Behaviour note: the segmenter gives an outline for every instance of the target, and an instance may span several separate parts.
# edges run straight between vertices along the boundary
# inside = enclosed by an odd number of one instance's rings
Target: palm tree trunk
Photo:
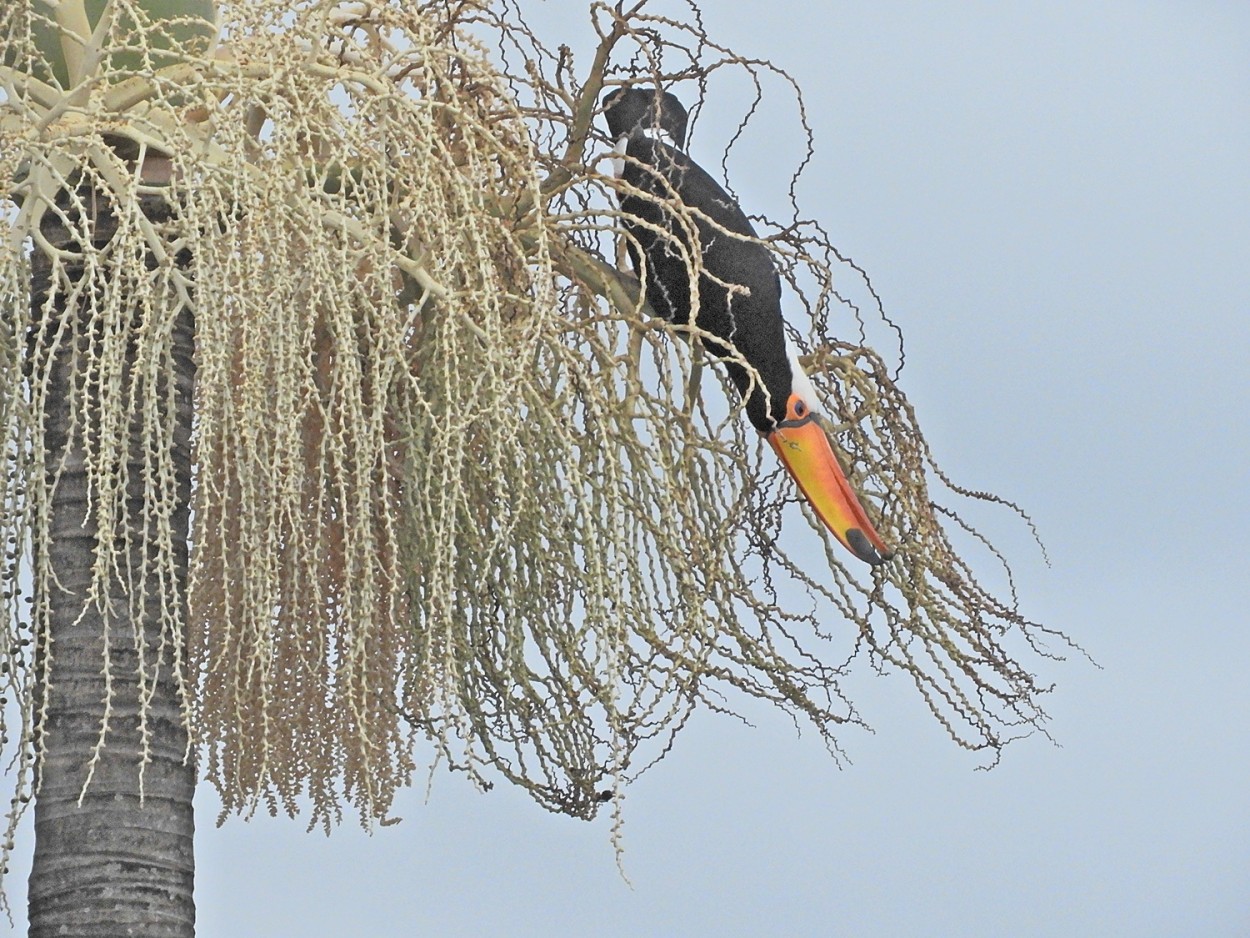
[[[86,602],[98,542],[84,462],[83,428],[72,429],[71,411],[90,420],[90,401],[73,402],[73,395],[88,393],[72,377],[67,348],[54,364],[44,429],[49,474],[60,463],[64,468],[52,502],[48,559],[53,577],[48,632],[39,642],[37,663],[50,677],[40,689],[38,731],[45,747],[35,802],[35,852],[29,887],[30,936],[194,936],[192,799],[196,767],[187,758],[187,735],[169,641],[162,648],[158,589],[144,591],[151,598],[135,622],[126,584],[115,578],[109,585],[109,600],[115,612],[107,626],[109,687],[104,676],[106,624],[97,606]],[[174,349],[177,421],[174,441],[179,507],[173,519],[177,577],[185,588],[190,484],[190,442],[194,328],[190,311],[184,307],[175,326]],[[142,446],[132,425],[130,486],[126,499],[130,536],[129,559],[134,570],[143,549]],[[108,243],[118,226],[109,201],[83,194],[96,213],[89,228],[97,248]],[[81,352],[93,341],[80,310],[66,310],[66,288],[55,287],[55,316],[75,315],[74,340]],[[32,297],[37,318],[53,282],[50,262],[36,252]],[[58,247],[81,255],[75,234],[50,215],[43,234]],[[160,667],[149,702],[139,699],[140,649],[145,668]],[[161,199],[148,199],[143,210],[156,222],[170,214]],[[108,729],[105,748],[97,749],[107,701]],[[68,274],[75,281],[83,275],[80,264]]]

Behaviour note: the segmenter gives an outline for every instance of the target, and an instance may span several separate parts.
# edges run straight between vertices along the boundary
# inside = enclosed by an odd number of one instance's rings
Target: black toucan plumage
[[[813,387],[787,347],[782,316],[780,279],[771,255],[734,199],[683,151],[688,113],[672,93],[626,87],[611,92],[602,101],[606,121],[623,157],[618,172],[629,191],[619,193],[629,253],[654,312],[678,324],[688,324],[693,306],[689,257],[698,254],[702,268],[695,282],[697,302],[696,326],[714,338],[702,339],[711,352],[725,362],[732,380],[745,400],[748,419],[765,435],[824,523],[857,557],[871,564],[883,563],[890,556],[842,472],[812,411],[819,405]],[[675,201],[684,204],[686,212],[671,208]]]

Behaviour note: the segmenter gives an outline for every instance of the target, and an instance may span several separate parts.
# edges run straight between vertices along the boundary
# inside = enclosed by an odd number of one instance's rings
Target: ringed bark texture
[[[55,356],[44,433],[48,474],[63,466],[51,507],[50,569],[53,576],[48,630],[38,643],[39,668],[51,677],[40,689],[38,728],[44,748],[35,803],[35,853],[29,888],[30,936],[194,936],[192,799],[196,767],[189,761],[181,695],[167,631],[162,642],[160,589],[142,590],[146,598],[137,617],[127,585],[116,575],[109,580],[110,620],[87,599],[98,542],[85,464],[84,433],[101,432],[92,422],[91,390],[74,379],[72,361],[88,352],[96,338],[83,324],[91,295],[81,296],[77,309],[66,309],[68,294],[83,275],[83,264],[62,260],[59,272],[37,251],[33,263],[32,302],[44,336],[32,336],[32,346],[57,327],[56,317],[74,317]],[[191,311],[183,306],[174,329],[174,372],[158,380],[176,382],[175,394],[158,394],[162,408],[172,399],[177,412],[174,440],[178,508],[172,520],[182,607],[178,613],[185,620],[194,328]],[[135,570],[143,562],[143,456],[135,417],[129,426],[130,484],[126,493],[126,543],[115,547]],[[107,246],[118,226],[108,199],[84,191],[81,196],[94,215],[89,226],[97,252]],[[81,256],[85,248],[50,212],[43,233],[58,248]],[[159,225],[170,213],[160,198],[145,197],[144,213]],[[147,700],[138,677],[141,669],[157,678],[146,682]],[[55,291],[52,310],[44,309],[50,288]]]

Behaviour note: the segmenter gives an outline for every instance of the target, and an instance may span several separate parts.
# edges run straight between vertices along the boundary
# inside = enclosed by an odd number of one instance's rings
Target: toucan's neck
[[[618,139],[612,155],[613,174],[618,178],[624,175],[625,160],[627,149],[632,136],[656,141],[680,152],[680,149],[671,135],[662,129],[655,129],[651,132],[640,127],[634,130],[633,134],[622,134]]]

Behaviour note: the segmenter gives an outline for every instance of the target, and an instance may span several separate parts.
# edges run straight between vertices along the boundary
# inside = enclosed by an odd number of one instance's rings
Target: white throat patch
[[[629,134],[623,134],[618,139],[615,147],[612,152],[613,156],[612,160],[613,174],[616,178],[620,178],[623,174],[624,168],[624,157],[627,147],[629,138]]]
[[[680,150],[674,138],[667,132],[663,130],[657,130],[653,138],[666,145],[674,149]]]
[[[810,411],[821,412],[820,402],[814,387],[799,362],[797,349],[787,335],[786,340],[787,351],[792,373],[791,392],[797,394],[805,403]]]

